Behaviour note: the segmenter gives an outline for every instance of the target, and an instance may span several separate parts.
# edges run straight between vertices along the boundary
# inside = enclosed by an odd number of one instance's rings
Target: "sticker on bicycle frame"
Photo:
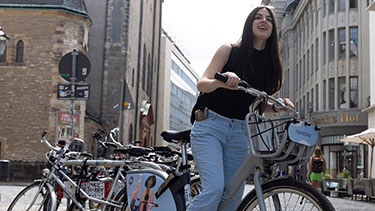
[[[288,128],[288,135],[290,140],[296,143],[298,143],[307,146],[313,146],[316,144],[318,137],[318,133],[315,129],[315,125],[311,125],[305,124],[306,123],[301,121],[299,122],[290,124]]]
[[[127,187],[127,191],[128,197],[129,207],[131,211],[136,211],[140,210],[149,211],[166,211],[164,210],[172,211],[176,210],[176,206],[171,192],[168,188],[158,199],[155,196],[156,191],[157,193],[159,186],[165,181],[157,175],[149,173],[130,173],[126,175]]]
[[[81,185],[82,190],[84,191],[91,197],[102,199],[107,197],[112,187],[113,182],[111,181],[101,182],[103,181],[90,181],[88,182],[82,182]],[[67,195],[59,185],[57,185],[56,192],[57,198],[65,198],[69,197]],[[70,182],[66,181],[63,182],[72,193],[75,193],[76,189]],[[120,183],[119,182],[114,190],[113,196],[114,195],[122,189],[125,185],[126,184]]]

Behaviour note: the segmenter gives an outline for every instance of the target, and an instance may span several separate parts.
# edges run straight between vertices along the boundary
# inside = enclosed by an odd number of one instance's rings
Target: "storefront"
[[[311,122],[317,125],[321,128],[321,135],[318,144],[322,147],[324,155],[325,155],[327,164],[327,169],[330,175],[335,178],[341,173],[343,169],[348,169],[351,177],[356,178],[360,177],[361,174],[366,177],[368,165],[367,159],[368,155],[368,151],[367,147],[361,144],[357,144],[338,141],[343,137],[361,132],[367,129],[367,113],[359,110],[346,110],[344,111],[338,111],[314,113],[311,116]]]

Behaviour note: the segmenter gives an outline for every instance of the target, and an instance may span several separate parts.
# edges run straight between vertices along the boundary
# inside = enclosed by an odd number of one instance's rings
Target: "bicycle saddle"
[[[190,142],[190,134],[191,130],[189,129],[190,130],[180,131],[175,131],[167,130],[162,132],[161,135],[165,141],[169,142],[173,142],[173,143],[185,141],[186,142]]]

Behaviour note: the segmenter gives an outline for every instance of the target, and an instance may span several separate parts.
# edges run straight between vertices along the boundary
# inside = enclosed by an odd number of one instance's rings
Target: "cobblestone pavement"
[[[359,200],[352,200],[349,198],[338,198],[328,197],[328,198],[331,202],[337,211],[374,211],[375,209],[375,201],[370,202]],[[6,184],[2,183],[1,185],[0,183],[0,193],[1,197],[0,206],[0,211],[6,210],[9,205],[11,201],[18,193],[20,191],[27,185],[25,184]],[[252,189],[252,186],[248,185],[246,185],[245,193]],[[63,205],[59,210],[65,210]]]

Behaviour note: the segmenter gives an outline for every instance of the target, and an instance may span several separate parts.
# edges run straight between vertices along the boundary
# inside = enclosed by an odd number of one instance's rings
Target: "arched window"
[[[18,41],[16,48],[16,63],[23,63],[24,48],[24,44],[22,40]]]

